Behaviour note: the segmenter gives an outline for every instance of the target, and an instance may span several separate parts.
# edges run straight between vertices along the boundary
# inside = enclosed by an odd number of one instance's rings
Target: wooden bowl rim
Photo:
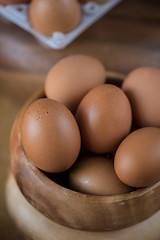
[[[51,185],[55,185],[57,188],[62,189],[71,193],[72,193],[72,198],[74,194],[74,196],[79,198],[80,197],[84,199],[86,199],[90,201],[103,202],[109,202],[107,203],[114,202],[121,202],[126,201],[130,199],[136,198],[143,195],[147,194],[151,194],[153,190],[159,187],[160,187],[160,181],[150,186],[142,188],[132,191],[128,193],[119,194],[113,195],[98,195],[90,194],[79,192],[63,186],[57,183],[53,180],[52,180],[47,176],[38,168],[32,164],[32,163],[28,158],[25,153],[26,152],[22,152],[24,153],[27,160],[32,167],[31,168],[35,167],[36,171],[39,172],[39,176],[42,180],[45,178],[47,182]],[[23,149],[23,146],[22,147]]]

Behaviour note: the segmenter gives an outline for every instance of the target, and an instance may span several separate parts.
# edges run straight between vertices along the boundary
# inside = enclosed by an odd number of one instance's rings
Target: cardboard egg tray
[[[82,15],[82,19],[80,24],[77,28],[70,32],[66,34],[64,34],[60,32],[54,32],[53,36],[52,37],[48,37],[44,35],[39,33],[31,27],[28,17],[28,14],[29,4],[22,4],[10,5],[4,6],[0,4],[0,14],[6,19],[14,23],[25,30],[30,33],[41,43],[45,46],[47,46],[54,49],[62,49],[66,47],[68,45],[84,31],[95,22],[105,14],[109,11],[122,0],[109,0],[109,1],[103,4],[99,5],[93,2],[89,2],[85,4],[81,4]]]

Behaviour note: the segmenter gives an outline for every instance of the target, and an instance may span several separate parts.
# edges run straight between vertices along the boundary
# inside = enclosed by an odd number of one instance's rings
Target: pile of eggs
[[[80,4],[80,3],[84,4],[90,1],[88,0],[34,0],[0,0],[0,1],[3,5],[14,4],[30,4],[29,6],[28,17],[32,28],[44,35],[48,36],[52,36],[54,32],[57,32],[68,33],[75,29],[81,23],[82,15]],[[92,2],[96,2],[97,4],[101,4],[106,2],[109,0],[92,0]]]
[[[38,99],[31,104],[24,113],[21,126],[21,134],[22,144],[26,155],[35,166],[46,172],[56,174],[67,172],[66,179],[69,183],[69,188],[83,193],[101,195],[112,195],[126,193],[131,191],[135,188],[145,187],[154,184],[160,180],[160,69],[149,67],[143,67],[134,70],[126,76],[121,87],[108,83],[106,77],[106,71],[102,63],[97,59],[93,57],[84,55],[74,55],[65,58],[55,64],[47,74],[44,87],[45,93],[44,98]]]

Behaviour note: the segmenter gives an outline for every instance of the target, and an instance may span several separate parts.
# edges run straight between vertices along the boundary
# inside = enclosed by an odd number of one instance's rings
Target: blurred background
[[[106,69],[126,74],[135,68],[142,66],[147,66],[160,67],[160,1],[156,0],[151,1],[147,0],[124,0],[77,38],[77,39],[64,49],[60,50],[55,50],[41,46],[33,36],[11,23],[6,21],[0,17],[0,153],[1,151],[0,160],[0,239],[7,240],[25,239],[10,218],[7,212],[5,204],[5,185],[10,170],[9,153],[9,138],[12,125],[17,114],[24,102],[34,90],[43,85],[45,77],[48,71],[57,61],[66,56],[79,53],[86,54],[96,57],[105,65]]]

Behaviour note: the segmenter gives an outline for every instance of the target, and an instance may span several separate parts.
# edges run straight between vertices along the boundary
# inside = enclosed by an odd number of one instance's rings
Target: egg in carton
[[[53,34],[45,34],[41,32],[34,25],[32,20],[36,21],[35,16],[33,19],[34,6],[41,2],[36,0],[32,1],[32,6],[30,9],[30,5],[29,0],[22,0],[7,1],[0,0],[0,14],[7,19],[25,30],[33,35],[40,43],[46,47],[49,47],[55,49],[63,49],[79,36],[83,32],[90,26],[99,19],[122,0],[111,0],[107,1],[102,0],[100,1],[96,0],[92,1],[84,1],[80,0],[77,5],[77,1],[73,1],[75,6],[72,5],[67,11],[68,11],[67,15],[65,18],[68,21],[70,21],[71,27],[67,27],[67,30],[64,30],[64,27],[58,29],[54,28]],[[58,1],[62,3],[62,8],[66,9],[66,3],[63,1]],[[57,10],[54,12],[57,12],[60,4],[57,5],[57,1],[55,1],[55,10],[57,6]],[[66,20],[63,19],[63,26],[67,25],[66,24]],[[46,5],[45,3],[46,9],[51,9]],[[7,6],[4,6],[4,2],[8,4]],[[70,19],[67,19],[67,16],[71,16]],[[48,15],[48,19],[52,18],[52,17]],[[41,9],[39,14],[42,15]],[[56,25],[52,24],[52,28]],[[74,12],[70,15],[69,12]],[[74,17],[77,20],[73,21]],[[41,0],[41,1],[43,5],[43,0]],[[57,17],[60,14],[56,14]],[[54,18],[53,16],[52,22],[53,22]],[[50,3],[50,0],[47,1]],[[14,4],[9,3],[13,2]]]

